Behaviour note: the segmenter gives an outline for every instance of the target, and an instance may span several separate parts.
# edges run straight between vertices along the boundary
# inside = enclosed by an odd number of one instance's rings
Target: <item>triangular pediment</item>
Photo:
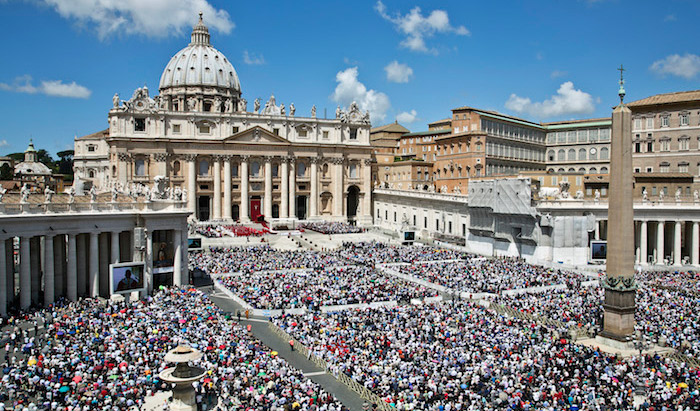
[[[229,136],[224,140],[227,142],[238,142],[262,144],[290,144],[289,141],[259,126],[254,127]]]

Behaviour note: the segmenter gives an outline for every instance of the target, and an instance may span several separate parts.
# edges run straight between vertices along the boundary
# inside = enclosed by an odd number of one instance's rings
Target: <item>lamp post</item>
[[[643,369],[642,365],[643,355],[643,351],[647,349],[651,346],[651,340],[648,335],[644,334],[640,331],[638,331],[634,334],[634,338],[628,336],[628,341],[630,341],[632,345],[635,349],[639,351],[639,358],[638,362],[637,375],[635,385],[635,395],[644,396],[646,395],[646,388],[643,379]]]

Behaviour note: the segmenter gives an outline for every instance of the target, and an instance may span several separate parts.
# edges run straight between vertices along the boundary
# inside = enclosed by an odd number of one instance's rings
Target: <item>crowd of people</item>
[[[495,259],[474,258],[459,262],[421,262],[394,268],[405,274],[456,290],[475,293],[482,292],[497,293],[504,290],[529,288],[545,286],[580,282],[586,279],[579,274],[563,270],[533,265],[518,259],[503,258]]]
[[[189,253],[189,270],[200,269],[210,274],[221,274],[234,273],[239,271],[249,273],[260,271],[271,271],[295,269],[319,269],[330,266],[348,264],[345,260],[335,253],[328,253],[298,250],[292,251],[285,251],[277,250],[267,244],[247,247],[212,247],[208,251],[193,252]]]
[[[221,282],[253,307],[259,309],[281,309],[305,307],[312,310],[324,306],[342,305],[388,301],[407,302],[412,299],[438,296],[435,290],[404,281],[366,266],[342,266],[311,270],[288,270],[280,272],[265,271],[253,273],[239,273],[222,278]]]
[[[310,230],[325,234],[347,234],[364,232],[363,228],[355,225],[351,225],[347,223],[339,222],[333,222],[320,221],[316,222],[304,222],[297,227],[301,230]]]
[[[344,242],[338,253],[348,260],[356,263],[373,265],[391,263],[412,263],[418,261],[463,260],[474,256],[467,253],[453,250],[433,247],[396,245],[372,241],[370,242]]]
[[[204,356],[198,365],[209,371],[196,388],[200,398],[213,398],[213,407],[219,397],[221,409],[316,410],[338,411],[345,409],[333,396],[308,379],[246,331],[241,325],[218,309],[203,293],[194,289],[165,288],[145,300],[129,303],[105,302],[87,299],[43,310],[40,315],[47,318],[46,332],[35,336],[16,330],[6,344],[0,395],[2,408],[68,410],[120,410],[143,409],[144,400],[158,391],[169,391],[171,387],[158,378],[159,372],[172,364],[165,364],[164,355],[179,344],[187,344],[203,352]]]
[[[234,225],[203,225],[193,226],[190,232],[201,235],[207,238],[238,237],[244,237],[253,236],[257,237],[266,234],[266,232],[250,227],[236,224]]]
[[[565,331],[499,315],[477,304],[459,301],[420,305],[404,305],[392,308],[359,309],[325,314],[286,315],[275,318],[274,322],[311,349],[312,353],[328,362],[333,372],[343,373],[371,390],[399,410],[535,410],[634,410],[633,396],[637,381],[643,383],[648,395],[644,405],[647,409],[662,410],[696,409],[700,406],[699,371],[659,356],[632,357],[624,360],[587,347],[571,343],[565,336]]]

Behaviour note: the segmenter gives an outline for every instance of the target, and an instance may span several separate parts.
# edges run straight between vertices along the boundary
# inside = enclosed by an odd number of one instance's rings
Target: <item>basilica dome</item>
[[[199,22],[194,26],[191,37],[191,41],[189,45],[175,54],[168,63],[161,77],[159,87],[161,91],[172,87],[195,86],[200,87],[205,86],[229,89],[232,94],[240,95],[240,83],[236,72],[233,66],[221,52],[211,46],[208,28],[203,24],[201,12]]]

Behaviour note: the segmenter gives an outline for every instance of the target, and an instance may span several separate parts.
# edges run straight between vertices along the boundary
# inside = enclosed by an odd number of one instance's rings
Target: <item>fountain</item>
[[[174,384],[173,393],[173,399],[170,405],[170,409],[174,411],[196,411],[195,393],[192,383],[201,379],[206,374],[206,370],[200,367],[194,367],[187,364],[191,361],[197,361],[201,359],[203,355],[201,352],[186,345],[180,345],[167,353],[164,358],[166,362],[175,363],[176,367],[171,367],[164,370],[159,374],[159,378],[164,381]]]

